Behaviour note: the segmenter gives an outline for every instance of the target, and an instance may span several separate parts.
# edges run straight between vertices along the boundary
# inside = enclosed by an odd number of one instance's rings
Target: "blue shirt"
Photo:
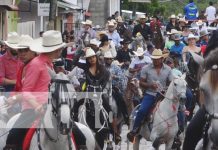
[[[179,42],[181,43],[178,45],[174,44],[170,49],[170,52],[173,52],[178,54],[182,54],[182,51],[185,45],[183,42]]]
[[[112,39],[112,40],[114,43],[117,48],[118,46],[119,48],[121,39],[119,34],[115,31],[111,34],[109,33],[107,33],[108,39]]]
[[[198,9],[197,11],[197,7],[194,3],[194,2],[187,4],[184,9],[185,19],[188,20],[196,20],[197,18],[197,16],[196,16]]]

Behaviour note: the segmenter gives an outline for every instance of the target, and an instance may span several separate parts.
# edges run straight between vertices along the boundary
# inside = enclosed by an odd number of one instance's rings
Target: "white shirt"
[[[152,62],[152,61],[150,57],[146,56],[145,55],[143,59],[140,59],[137,57],[131,61],[131,63],[129,67],[130,68],[132,69],[141,68],[147,64],[153,63]]]
[[[214,6],[210,6],[206,8],[205,16],[207,16],[207,20],[210,25],[215,19],[216,12],[216,8]]]

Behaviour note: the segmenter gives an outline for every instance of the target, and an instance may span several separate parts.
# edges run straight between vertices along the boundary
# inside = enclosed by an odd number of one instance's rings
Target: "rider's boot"
[[[7,145],[2,149],[5,150],[23,150],[16,147],[18,146],[14,145]]]
[[[134,129],[127,134],[127,137],[130,142],[134,143],[135,141],[135,137],[138,133],[139,132],[139,128],[136,128]]]

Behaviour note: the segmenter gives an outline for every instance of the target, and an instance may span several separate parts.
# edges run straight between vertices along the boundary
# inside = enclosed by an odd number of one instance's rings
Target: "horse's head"
[[[52,112],[56,119],[60,132],[65,135],[69,133],[71,129],[72,125],[71,114],[71,108],[73,105],[73,99],[75,92],[73,85],[70,82],[70,77],[61,72],[62,73],[56,74],[54,72],[50,72],[52,79],[49,92],[49,104],[53,105],[52,106]]]
[[[198,64],[202,65],[202,73],[199,87],[202,92],[203,100],[204,98],[204,103],[206,110],[209,114],[212,120],[211,121],[212,129],[211,136],[213,143],[218,143],[218,98],[218,48],[212,50],[206,58],[204,59],[194,53],[192,53],[192,55],[194,59]]]
[[[176,98],[174,99],[179,100],[180,105],[184,105],[186,101],[186,86],[187,84],[185,80],[186,74],[184,74],[180,77],[178,76],[174,77],[173,81],[172,81],[170,86],[173,86],[173,98]]]

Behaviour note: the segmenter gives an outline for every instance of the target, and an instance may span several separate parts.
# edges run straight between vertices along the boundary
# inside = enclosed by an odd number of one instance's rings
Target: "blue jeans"
[[[150,94],[145,94],[144,98],[141,103],[140,107],[137,113],[133,127],[133,130],[138,129],[136,128],[140,127],[142,120],[143,122],[144,117],[148,115],[149,111],[154,104],[155,104],[155,100],[156,96],[148,95]]]

